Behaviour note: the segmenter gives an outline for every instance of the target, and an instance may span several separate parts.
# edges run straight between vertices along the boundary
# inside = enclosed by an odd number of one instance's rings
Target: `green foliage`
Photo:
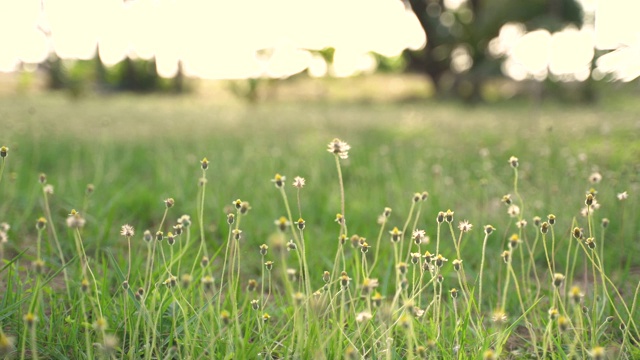
[[[15,338],[15,354],[37,352],[41,358],[84,358],[91,354],[130,358],[164,358],[176,351],[175,358],[255,358],[260,355],[308,358],[336,358],[368,352],[367,357],[417,358],[422,345],[431,357],[454,358],[456,349],[462,357],[479,358],[490,348],[503,357],[521,357],[535,349],[555,359],[572,353],[584,358],[597,346],[604,346],[608,355],[633,358],[635,329],[626,334],[617,328],[629,318],[621,297],[638,323],[638,312],[633,310],[637,275],[628,270],[637,267],[638,200],[640,148],[635,135],[637,102],[618,99],[611,107],[583,108],[532,107],[523,103],[461,108],[446,104],[361,104],[267,103],[252,107],[151,96],[88,98],[72,103],[59,95],[31,98],[17,97],[0,99],[8,124],[0,136],[0,144],[10,147],[0,180],[0,220],[11,224],[0,271],[0,280],[7,290],[0,297],[0,330]],[[440,319],[435,322],[432,274],[410,265],[406,275],[407,283],[427,285],[420,298],[410,299],[411,286],[394,301],[401,280],[388,231],[395,226],[405,230],[402,259],[417,248],[409,238],[413,227],[425,230],[431,241],[419,250],[435,252],[435,240],[440,237],[440,252],[449,259],[439,273],[443,275]],[[357,315],[368,310],[363,262],[378,281],[384,307],[371,307],[372,320],[357,322]],[[570,235],[576,225],[594,234],[607,278],[591,265],[598,261]],[[339,259],[338,236],[346,229],[335,222],[336,213],[345,213],[348,235],[360,234],[371,247],[366,255],[348,240]],[[575,311],[564,292],[578,283],[597,330]],[[31,264],[38,259],[36,219],[49,213],[51,219],[41,236],[46,275],[38,277]],[[555,255],[554,266],[567,276],[558,299],[554,295],[543,244]],[[562,335],[546,311],[557,301],[559,311],[577,324],[581,318],[585,323]],[[487,240],[482,303],[478,302],[478,283],[485,223],[497,228]],[[508,192],[529,224],[520,230],[499,199]],[[327,143],[338,134],[351,145],[347,159],[338,160],[327,151]],[[558,220],[544,242],[531,217],[555,213]],[[169,247],[166,237],[182,214],[191,214],[192,225]],[[522,239],[512,257],[513,277],[499,257],[514,232]],[[303,216],[305,231],[280,233],[273,222],[282,215],[292,222]],[[594,187],[601,207],[588,217],[579,215],[589,188]],[[333,279],[321,297],[334,307],[322,307],[307,292],[324,289],[324,270],[330,271]],[[74,207],[87,222],[81,230],[68,229],[66,221]],[[23,318],[31,308],[40,320],[32,338]],[[141,237],[145,229],[164,231],[165,239],[147,244]],[[298,211],[297,189],[291,185],[296,174],[306,178]],[[453,223],[436,224],[438,211],[455,210]],[[303,237],[306,250],[284,251],[283,244]],[[55,192],[45,196],[37,175],[44,171]],[[340,292],[336,280],[344,268],[351,279],[347,290]],[[137,229],[129,250],[127,238],[119,234],[124,223]],[[502,303],[508,323],[498,325],[490,319]],[[250,202],[251,211],[243,215],[231,203],[237,198]],[[459,250],[466,276],[460,277],[451,264]],[[466,234],[457,231],[457,222],[466,218],[475,226]],[[394,208],[384,227],[376,222],[385,206]],[[53,235],[57,235],[67,264],[63,270]],[[203,291],[203,281],[208,274],[215,279],[212,292]],[[286,175],[284,189],[275,188],[275,173]],[[178,286],[167,288],[168,267],[177,278]],[[409,300],[426,314],[409,317]],[[429,191],[427,200],[413,203],[414,192]],[[588,179],[595,170],[603,175],[602,181],[593,185]],[[264,309],[252,310],[251,300],[263,299]],[[520,159],[516,173],[507,160],[513,155]],[[243,230],[238,242],[229,242],[235,228]],[[294,304],[294,293],[305,293],[301,307]],[[297,269],[297,281],[288,280],[287,268]],[[455,303],[448,294],[453,286],[461,291]],[[249,278],[258,280],[257,290],[247,291]],[[204,155],[211,161],[206,172],[200,168]],[[146,289],[142,302],[134,295],[141,286]],[[183,274],[192,275],[191,283],[182,288]],[[83,277],[90,280],[87,292],[80,291]],[[272,272],[264,271],[265,261],[275,261]],[[616,194],[628,190],[630,198],[619,201]],[[175,205],[168,210],[163,199],[175,198]],[[602,217],[611,219],[606,230],[599,226]],[[270,246],[265,257],[258,250],[262,243]],[[613,324],[601,326],[608,315],[615,316]],[[534,342],[525,324],[530,323],[538,342]],[[85,193],[88,182],[96,186],[90,196]],[[227,213],[235,213],[235,222],[228,226]],[[206,268],[200,266],[204,254],[210,258]],[[29,106],[36,108],[33,116],[24,116]],[[103,317],[108,324],[103,332],[98,321]],[[153,268],[147,263],[155,246]],[[121,287],[124,279],[129,279],[129,290]],[[543,284],[537,288],[534,273]],[[603,281],[611,300],[603,292]]]

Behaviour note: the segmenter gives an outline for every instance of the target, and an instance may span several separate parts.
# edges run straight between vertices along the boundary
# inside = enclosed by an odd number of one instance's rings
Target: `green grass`
[[[249,106],[197,98],[111,96],[72,102],[60,95],[0,97],[0,144],[10,147],[0,187],[0,221],[11,224],[0,270],[1,301],[0,318],[4,335],[14,337],[16,351],[7,356],[20,358],[24,343],[24,358],[85,358],[90,354],[110,358],[168,358],[175,347],[176,358],[255,358],[259,355],[306,358],[336,358],[347,356],[374,358],[416,358],[425,346],[430,357],[454,358],[457,345],[460,358],[479,358],[490,348],[505,358],[534,353],[561,358],[569,355],[586,356],[595,346],[604,346],[609,357],[637,357],[638,332],[633,326],[626,336],[618,328],[621,322],[631,323],[614,284],[630,310],[639,280],[639,236],[640,144],[637,115],[640,108],[631,101],[617,100],[591,107],[536,106],[524,103],[469,107],[433,102],[280,101]],[[419,249],[435,253],[438,211],[454,210],[453,232],[445,221],[440,228],[440,253],[450,260],[437,272],[443,275],[441,302],[431,303],[435,288],[432,281],[412,304],[426,312],[421,318],[410,317],[408,303],[422,272],[410,263],[406,277],[410,288],[394,297],[399,281],[389,230],[406,227],[401,262],[407,256],[411,228],[424,229],[432,241]],[[359,298],[364,279],[360,249],[344,244],[345,270],[338,249],[341,226],[334,221],[342,206],[335,157],[326,151],[327,143],[336,136],[350,143],[349,159],[339,161],[343,177],[348,237],[358,233],[370,246],[366,266],[372,266],[377,250],[380,257],[371,277],[380,280],[378,290],[385,298],[381,308],[370,308],[368,297]],[[144,229],[169,231],[183,213],[191,216],[193,225],[177,241],[173,257],[185,249],[177,279],[187,272],[194,278],[189,288],[169,290],[162,284],[168,277],[160,247],[169,262],[170,248],[165,240],[156,245],[152,283],[144,283],[148,246],[142,239]],[[308,182],[300,192],[306,257],[301,252],[277,252],[295,234],[279,232],[273,221],[288,214],[281,195],[271,180],[277,172],[286,176],[285,189],[294,222],[299,216],[293,178],[301,175]],[[567,275],[558,298],[566,307],[557,310],[572,322],[569,331],[560,332],[547,313],[554,299],[542,237],[532,218],[555,214],[558,220],[546,237],[549,251],[555,250],[555,271]],[[588,219],[580,215],[588,189],[594,187],[601,207],[591,215],[593,234],[602,259],[614,308],[602,291],[602,277],[570,233],[577,225],[589,236]],[[55,193],[48,197],[52,221],[42,233],[42,257],[47,270],[39,277],[30,264],[38,258],[36,220],[46,214],[39,174],[44,172]],[[236,199],[250,202],[251,210],[239,219],[243,237],[224,260],[231,228],[226,221]],[[318,297],[308,294],[305,281],[286,281],[283,258],[290,268],[299,269],[299,259],[308,263],[310,293],[323,288],[322,271],[331,271],[331,285]],[[451,237],[458,237],[457,222],[467,219],[474,228],[460,240],[464,274],[460,280],[451,263],[457,256]],[[575,284],[582,289],[592,327],[564,295]],[[492,224],[497,230],[488,237],[483,275],[482,308],[477,310],[479,275],[485,224]],[[130,293],[121,289],[128,270],[128,240],[119,234],[122,224],[133,224]],[[250,302],[269,289],[268,271],[262,276],[265,260],[273,260],[271,297],[254,312]],[[512,277],[500,255],[514,232],[524,241],[511,255]],[[200,159],[210,159],[203,205],[203,227],[198,218],[201,202]],[[81,243],[97,281],[81,292],[83,254]],[[239,283],[237,293],[224,288],[218,293],[223,266],[237,271],[230,281]],[[73,208],[87,220],[78,233],[64,223]],[[511,218],[500,199],[507,193],[522,208],[519,217]],[[51,225],[55,226],[67,266],[69,280],[66,284]],[[514,171],[507,162],[511,155],[519,157],[518,188],[522,204],[514,192]],[[377,221],[385,206],[394,209],[384,227],[379,250],[376,245],[381,228]],[[33,342],[23,318],[31,310],[38,319]],[[418,203],[408,221],[414,192],[429,191],[428,200]],[[201,277],[209,275],[216,279],[213,292],[202,292]],[[490,320],[504,300],[505,324]],[[348,290],[340,291],[340,273],[344,269],[350,279]],[[176,199],[164,223],[164,198]],[[360,324],[355,319],[362,311],[371,311],[373,318]],[[151,289],[140,303],[133,294],[140,287]],[[596,170],[604,176],[599,184],[591,184],[588,177]],[[108,325],[106,330],[93,326],[101,312]],[[257,279],[258,292],[246,292],[248,279]],[[210,256],[210,265],[202,270],[199,264],[204,251]],[[514,224],[520,216],[529,222],[521,232]],[[455,286],[460,291],[455,305],[448,294]],[[299,290],[303,295],[300,307],[290,298]],[[113,338],[118,341],[111,354],[104,349]],[[622,203],[615,196],[625,190],[630,197]],[[600,219],[611,220],[602,237]],[[259,245],[268,244],[267,256],[260,257]],[[436,274],[424,272],[423,287]],[[87,183],[96,187],[86,201]],[[611,315],[614,321],[594,332]],[[270,313],[270,321],[262,323],[262,312]],[[537,289],[533,270],[543,284]],[[516,283],[523,298],[522,305],[516,293]],[[526,251],[538,239],[534,253]],[[206,247],[199,248],[203,233]]]

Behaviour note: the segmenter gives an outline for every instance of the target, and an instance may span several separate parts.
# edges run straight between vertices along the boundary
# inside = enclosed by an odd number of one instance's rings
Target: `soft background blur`
[[[562,96],[575,101],[593,101],[609,81],[631,82],[640,75],[640,26],[634,15],[640,12],[640,3],[633,0],[348,0],[306,1],[284,0],[265,1],[249,0],[240,2],[197,0],[182,1],[156,0],[121,1],[117,0],[0,0],[0,92],[4,94],[63,89],[75,97],[116,91],[202,93],[218,89],[235,97],[251,101],[267,98],[278,85],[267,79],[292,80],[323,78],[366,77],[376,73],[411,74],[399,78],[401,97],[423,98],[436,95],[458,98],[467,101],[494,101],[521,95],[537,98]],[[324,98],[331,93],[323,84],[310,89],[290,91],[314,99]]]

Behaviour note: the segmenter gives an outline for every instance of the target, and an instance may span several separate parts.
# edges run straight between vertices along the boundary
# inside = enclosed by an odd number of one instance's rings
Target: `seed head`
[[[534,216],[533,218],[533,222],[536,227],[539,227],[541,224],[541,218],[538,216]]]
[[[254,279],[249,279],[247,285],[247,290],[248,292],[252,292],[256,290],[257,288],[257,281]]]
[[[505,263],[509,263],[510,257],[510,251],[506,250],[500,255]]]
[[[429,263],[436,257],[428,251],[426,251],[423,256],[425,258],[425,262],[428,263]]]
[[[73,209],[70,214],[66,221],[67,226],[70,228],[75,229],[83,228],[86,222],[84,218],[74,209]]]
[[[45,185],[47,181],[47,177],[45,173],[40,173],[38,179],[39,183]]]
[[[179,218],[177,219],[177,223],[181,225],[182,225],[183,228],[187,228],[190,227],[191,223],[191,221],[190,216],[185,214],[186,215],[183,215]]]
[[[338,213],[339,214],[336,214],[335,222],[337,222],[339,224],[343,225],[345,221],[344,216],[342,214]]]
[[[228,311],[224,310],[223,309],[220,313],[220,317],[222,321],[225,325],[228,325],[230,322],[230,315]]]
[[[603,228],[607,228],[610,222],[608,218],[603,218],[601,224],[601,225]]]
[[[38,260],[33,261],[32,265],[34,270],[37,274],[44,274],[45,270],[45,262],[40,259],[36,259]]]
[[[400,242],[401,236],[403,232],[401,231],[396,227],[395,227],[389,232],[391,235],[391,241],[394,243]]]
[[[579,305],[584,295],[581,291],[581,290],[578,286],[574,286],[571,288],[570,295],[572,300],[575,305]]]
[[[578,239],[582,239],[583,235],[583,229],[576,227],[575,226],[572,233],[574,238],[580,240]]]
[[[563,283],[565,279],[565,277],[564,275],[559,273],[555,273],[553,276],[553,283],[554,287],[560,287]]]
[[[327,151],[334,154],[342,159],[347,159],[348,157],[348,151],[350,150],[350,146],[345,142],[344,142],[337,138],[334,138],[328,145]]]
[[[439,223],[445,222],[444,221],[445,213],[441,211],[440,212],[439,211],[436,219],[438,224]]]
[[[411,259],[411,263],[415,265],[419,263],[422,256],[419,252],[415,252],[410,254]]]
[[[291,268],[287,268],[286,271],[287,276],[291,282],[295,282],[297,278],[297,274],[295,269]]]
[[[106,319],[102,318],[104,317],[99,317],[93,324],[93,327],[95,331],[101,332],[106,330],[108,326]]]
[[[547,216],[549,225],[554,225],[556,221],[556,216],[554,214],[550,214]]]
[[[508,318],[506,313],[502,310],[496,310],[492,315],[492,321],[495,323],[502,324],[506,323],[506,322]]]
[[[95,190],[95,186],[92,184],[87,184],[85,191],[86,195],[88,196],[92,195]]]
[[[174,206],[175,202],[176,201],[172,198],[168,198],[164,200],[164,201],[166,208],[170,208]]]
[[[121,227],[121,231],[120,233],[122,236],[129,237],[129,238],[134,236],[134,227],[130,225],[126,224]]]
[[[293,186],[299,189],[303,188],[305,185],[305,179],[299,176],[296,176],[294,179]]]
[[[5,146],[1,146],[3,147],[0,147],[0,157],[4,159],[5,158],[7,157],[9,148]]]
[[[589,193],[587,194],[586,195],[585,203],[587,206],[591,206],[592,205],[595,198],[593,194]]]
[[[329,271],[324,271],[323,276],[322,278],[325,283],[329,283],[330,281],[330,275]]]
[[[509,194],[507,194],[502,197],[501,201],[507,205],[511,205],[512,201],[511,199],[511,195]]]
[[[305,226],[305,222],[303,218],[299,218],[296,223],[296,224],[298,228],[298,229],[303,230],[304,230]]]
[[[589,352],[590,357],[595,360],[601,360],[605,359],[606,353],[605,349],[604,348],[600,346],[596,346],[590,351]]]
[[[235,240],[239,240],[241,238],[242,230],[238,229],[233,229],[232,232],[233,237]]]
[[[426,201],[428,199],[429,195],[430,194],[426,191],[423,191],[421,194],[421,199],[422,201]]]
[[[520,241],[518,234],[512,234],[510,238],[509,239],[509,246],[511,249],[515,249]]]
[[[623,191],[625,192],[619,193],[617,195],[617,199],[621,201],[626,200],[628,197],[627,191]]]
[[[370,312],[365,311],[358,313],[356,316],[356,320],[358,323],[362,323],[372,319],[373,315]]]
[[[450,294],[453,299],[456,299],[458,295],[458,290],[456,288],[452,288],[450,291]]]
[[[370,247],[368,243],[366,241],[360,244],[360,248],[362,253],[365,254],[367,253]]]
[[[250,209],[251,211],[251,207],[249,202],[245,201],[244,200],[241,204],[240,209],[239,209],[241,214],[247,214]]]
[[[275,184],[276,188],[281,188],[283,187],[285,183],[286,177],[281,175],[277,173],[271,181]]]
[[[540,230],[542,234],[546,234],[548,231],[550,226],[548,222],[543,222],[540,227]]]
[[[392,211],[392,209],[388,207],[385,207],[382,214],[385,218],[388,218],[390,215]]]
[[[242,205],[242,200],[240,199],[236,199],[236,200],[232,202],[232,206],[233,204],[237,210],[241,210],[240,209]]]
[[[297,246],[293,241],[291,238],[287,244],[287,251],[297,250]]]
[[[259,300],[255,299],[253,300],[251,300],[251,305],[253,309],[254,310],[258,310],[260,306]]]
[[[453,219],[454,212],[449,209],[448,209],[445,214],[445,221],[449,223],[450,223],[454,220]]]
[[[510,216],[511,217],[517,217],[520,213],[520,209],[517,205],[513,204],[511,204],[508,208],[507,212]]]
[[[422,194],[420,193],[414,193],[413,198],[412,196],[412,200],[415,204],[416,203],[420,201],[421,201]]]
[[[382,303],[383,297],[380,293],[376,291],[371,297],[372,303],[375,307],[380,307]]]
[[[269,261],[265,262],[265,268],[269,271],[271,271],[273,267],[274,262],[272,261]]]
[[[485,234],[489,235],[496,229],[491,225],[485,225],[484,230]]]
[[[347,272],[343,272],[340,278],[340,283],[342,288],[347,288],[349,285],[351,278],[345,273]]]
[[[227,213],[227,223],[230,225],[234,223],[235,219],[235,215],[233,213],[229,213],[228,215]]]
[[[460,259],[456,259],[452,261],[453,266],[455,271],[459,271],[462,265],[462,260]]]
[[[207,158],[206,157],[201,160],[201,167],[203,170],[207,170],[209,166],[209,162]]]
[[[260,253],[263,257],[264,256],[267,254],[268,246],[266,244],[262,244],[261,246],[260,244]]]
[[[508,161],[511,167],[513,168],[517,168],[519,165],[518,158],[514,156],[511,156]]]
[[[43,217],[41,217],[37,219],[36,224],[36,229],[41,230],[45,229],[46,228],[47,220]]]
[[[0,331],[0,357],[4,357],[6,356],[14,350],[14,346],[15,338],[6,336],[4,332]]]
[[[156,241],[162,241],[164,239],[164,235],[162,231],[157,231],[155,237]]]
[[[214,280],[211,276],[207,275],[206,275],[201,280],[203,288],[205,292],[212,291],[213,289]]]
[[[418,229],[413,231],[412,236],[413,240],[416,245],[420,245],[424,240],[428,240],[428,238],[426,236],[426,232],[423,230],[418,230]]]
[[[549,319],[551,320],[555,320],[559,315],[559,313],[557,309],[555,308],[550,308],[548,311]]]
[[[516,222],[516,224],[517,228],[521,229],[526,227],[527,223],[528,224],[526,220],[524,219],[519,220],[521,221]]]
[[[592,237],[585,239],[585,244],[589,249],[594,250],[596,247],[595,239]]]
[[[464,233],[468,232],[472,229],[473,225],[471,224],[466,220],[460,222],[459,223],[458,227],[460,231]]]
[[[563,332],[568,330],[569,324],[569,319],[564,316],[559,316],[557,319],[558,326],[559,330]]]
[[[599,183],[602,179],[602,175],[598,172],[594,172],[589,176],[589,180],[592,184],[596,184]]]
[[[181,277],[181,286],[186,289],[187,288],[189,287],[193,280],[192,276],[189,274],[183,274]]]
[[[203,256],[201,260],[201,264],[200,262],[202,268],[206,268],[208,266],[209,262],[209,258],[207,256]]]
[[[438,254],[435,259],[435,262],[436,266],[441,267],[445,264],[443,263],[448,261],[449,260],[445,258],[440,254]]]
[[[54,186],[50,184],[46,184],[48,185],[44,185],[43,190],[45,194],[49,195],[53,195],[54,193]]]
[[[33,313],[29,312],[25,315],[24,315],[23,319],[25,323],[28,328],[32,328],[34,326],[38,319]]]

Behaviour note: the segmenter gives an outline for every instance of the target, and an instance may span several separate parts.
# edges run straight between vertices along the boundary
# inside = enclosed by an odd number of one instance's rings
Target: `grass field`
[[[522,102],[470,107],[432,101],[418,102],[283,100],[251,106],[196,97],[112,96],[71,101],[60,94],[0,97],[0,144],[9,147],[0,182],[0,222],[9,223],[8,241],[2,244],[0,319],[2,331],[0,358],[242,358],[475,358],[566,357],[639,358],[637,292],[640,281],[638,193],[640,188],[640,107],[630,99],[611,99],[596,106],[533,105]],[[411,265],[409,252],[440,254],[450,260],[440,268]],[[183,213],[191,216],[192,225],[170,247],[167,236]],[[327,144],[337,136],[352,147],[346,160],[327,152]],[[532,218],[553,214],[557,220],[544,235]],[[288,226],[283,233],[274,222],[283,215],[290,224],[304,217],[304,231]],[[589,189],[596,190],[597,209],[581,216]],[[87,222],[80,228],[67,227],[72,208]],[[422,228],[431,241],[413,246],[411,233]],[[143,230],[163,231],[163,241],[144,242]],[[243,215],[231,204],[236,198],[250,203],[250,211]],[[511,216],[502,198],[508,193],[520,212]],[[482,264],[484,226],[489,224],[497,229],[487,237],[485,260]],[[437,223],[438,212],[454,210],[453,222]],[[129,251],[127,237],[120,234],[125,223],[135,227]],[[551,286],[552,272],[566,276],[560,287]],[[357,234],[371,247],[363,258],[362,248],[352,235]],[[404,232],[399,243],[389,241],[394,227]],[[302,190],[291,186],[296,175],[307,179]],[[474,225],[467,234],[457,229],[462,219]],[[277,173],[287,177],[281,190],[272,181]],[[429,198],[413,203],[414,193],[426,191]],[[390,217],[379,223],[384,207],[393,208]],[[585,296],[572,303],[573,285]],[[465,262],[458,272],[451,263],[459,256]],[[507,244],[514,234],[521,240],[512,250]],[[257,279],[257,290],[246,290],[249,279]],[[583,240],[571,236],[575,228],[582,228]],[[586,238],[595,238],[596,250],[589,250]],[[40,216],[47,220],[41,231],[35,227]],[[298,250],[283,251],[291,238]],[[510,156],[518,157],[518,168],[509,166]],[[337,213],[344,213],[346,224],[335,222]],[[461,294],[454,302],[449,294],[453,287]],[[166,209],[164,199],[175,198],[175,205]],[[209,256],[207,267],[200,266],[203,253]],[[209,160],[207,171],[200,169],[203,157]],[[273,261],[273,271],[265,270],[264,261]],[[594,172],[602,175],[600,182],[590,181]],[[45,185],[53,185],[53,194],[42,192]],[[265,256],[260,255],[261,243],[269,246]],[[227,224],[229,212],[236,216],[234,224]],[[344,247],[339,246],[341,233],[347,238]],[[39,174],[46,173],[46,184],[39,182]],[[508,263],[500,256],[511,249]],[[235,241],[233,229],[243,230]],[[376,307],[377,293],[385,299]],[[291,216],[282,200],[287,196]],[[629,199],[616,198],[626,190]],[[286,269],[296,269],[295,280]],[[329,271],[326,286],[322,272]],[[88,183],[95,190],[87,196]]]

